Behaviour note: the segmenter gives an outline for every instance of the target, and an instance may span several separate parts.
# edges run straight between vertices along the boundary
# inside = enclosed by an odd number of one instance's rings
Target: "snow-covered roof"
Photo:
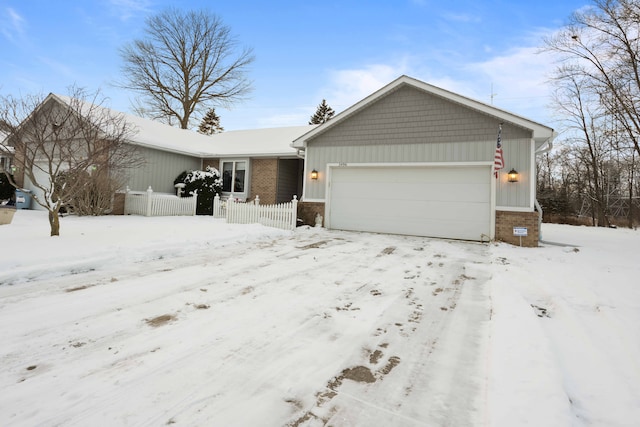
[[[295,156],[297,151],[292,145],[293,141],[313,129],[318,125],[311,125],[231,131],[219,133],[209,136],[198,133],[194,131],[177,128],[152,120],[101,107],[115,115],[122,115],[127,122],[134,128],[136,133],[131,137],[131,143],[145,147],[176,153],[205,158],[210,157],[272,157]],[[62,95],[50,94],[64,104],[70,104],[70,98]]]
[[[552,140],[555,136],[554,130],[549,127],[512,113],[493,106],[455,93],[429,84],[411,77],[403,75],[357,103],[340,113],[322,125],[297,139],[293,142],[293,146],[300,149],[304,149],[308,140],[334,126],[403,85],[407,85],[437,96],[445,98],[470,108],[501,119],[502,120],[518,125],[533,132],[533,138],[540,143],[546,142]]]
[[[252,157],[290,156],[296,154],[296,150],[291,145],[294,140],[316,127],[315,125],[230,131],[207,136],[193,131],[174,127],[155,121],[131,115],[125,114],[125,120],[134,126],[138,132],[132,137],[132,143],[150,148],[202,157],[231,157],[235,156]]]

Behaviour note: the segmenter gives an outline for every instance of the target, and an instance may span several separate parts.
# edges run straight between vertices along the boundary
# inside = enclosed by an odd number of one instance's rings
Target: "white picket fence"
[[[154,193],[150,186],[146,191],[131,191],[127,188],[125,196],[125,204],[124,211],[125,215],[164,216],[191,216],[196,214],[197,198],[197,194],[190,197],[179,197],[172,194]]]
[[[244,224],[258,223],[266,226],[288,230],[295,230],[297,223],[297,196],[293,195],[293,200],[289,202],[272,205],[260,205],[259,195],[253,202],[237,202],[232,194],[227,200],[223,201],[217,194],[214,199],[214,204],[213,215],[217,218],[226,218],[227,223]]]

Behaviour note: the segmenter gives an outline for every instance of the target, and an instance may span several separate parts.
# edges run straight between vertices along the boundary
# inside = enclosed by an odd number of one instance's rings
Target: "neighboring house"
[[[8,135],[0,129],[0,173],[3,173],[5,170],[10,171],[12,165],[11,160],[13,156],[13,147],[8,147],[10,146],[4,144],[4,141]]]
[[[174,181],[184,170],[201,170],[210,165],[219,170],[223,179],[223,197],[233,196],[241,200],[249,200],[259,196],[262,203],[269,204],[289,201],[295,196],[300,197],[302,192],[303,161],[291,144],[294,139],[316,127],[310,125],[290,127],[232,131],[209,136],[169,126],[159,122],[110,110],[111,115],[122,115],[134,131],[129,143],[138,147],[138,151],[145,160],[144,165],[129,172],[126,186],[132,191],[143,191],[150,187],[156,192],[175,193]],[[42,103],[58,103],[63,106],[69,102],[69,98],[51,93]],[[21,175],[17,177],[23,187],[37,193],[41,191]],[[39,205],[33,203],[33,209],[42,209]]]
[[[328,121],[295,140],[293,146],[305,153],[305,179],[300,214],[308,224],[318,214],[322,216],[326,227],[332,229],[390,233],[481,241],[496,239],[528,246],[537,246],[539,227],[539,215],[535,210],[536,203],[535,160],[536,153],[549,149],[555,135],[553,129],[527,119],[406,76],[402,76]],[[504,168],[494,177],[494,160],[500,123]],[[517,182],[508,182],[507,171],[517,170]],[[514,236],[526,232],[528,236]]]

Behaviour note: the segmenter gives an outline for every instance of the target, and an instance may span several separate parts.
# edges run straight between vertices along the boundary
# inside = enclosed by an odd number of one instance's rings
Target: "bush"
[[[56,188],[65,188],[65,192],[71,192],[66,196],[66,201],[61,209],[62,213],[72,212],[80,216],[98,216],[110,213],[112,209],[113,199],[113,195],[121,185],[119,180],[105,173],[98,171],[92,171],[92,173],[83,171],[72,174],[61,172],[56,178]],[[57,201],[58,196],[55,192],[52,197],[53,201]]]
[[[222,180],[218,170],[207,165],[206,171],[195,170],[182,172],[174,181],[174,185],[180,183],[184,183],[185,187],[182,194],[183,197],[187,197],[197,190],[198,200],[196,210],[196,215],[213,215],[213,203],[215,195],[221,193],[222,189]]]

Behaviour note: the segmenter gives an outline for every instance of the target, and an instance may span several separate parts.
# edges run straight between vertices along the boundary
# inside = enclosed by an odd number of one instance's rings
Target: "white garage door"
[[[492,213],[491,202],[491,170],[489,166],[404,167],[391,166],[387,167],[338,167],[331,170],[328,200],[328,227],[336,229],[473,240],[486,240],[490,234]]]

